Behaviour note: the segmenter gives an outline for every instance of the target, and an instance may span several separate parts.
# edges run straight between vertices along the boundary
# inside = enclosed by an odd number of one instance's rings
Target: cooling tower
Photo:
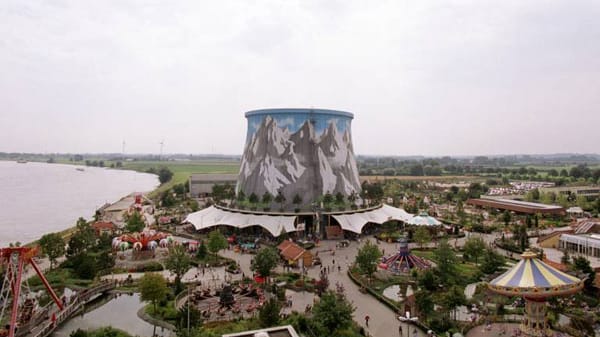
[[[248,123],[246,141],[236,191],[243,191],[247,197],[254,193],[260,198],[268,191],[274,198],[280,193],[285,197],[284,208],[289,209],[297,206],[292,203],[296,194],[302,198],[302,206],[306,207],[328,192],[334,195],[340,192],[346,197],[354,192],[359,193],[361,188],[352,142],[351,129],[352,114],[347,112],[321,109],[264,109],[246,112],[245,116]]]

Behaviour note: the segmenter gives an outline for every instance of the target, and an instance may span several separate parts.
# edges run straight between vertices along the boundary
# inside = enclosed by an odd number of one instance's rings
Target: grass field
[[[238,174],[239,170],[240,162],[226,162],[194,161],[136,161],[132,162],[123,162],[123,169],[127,169],[142,172],[146,172],[152,168],[158,169],[162,167],[166,167],[174,173],[173,178],[168,182],[160,186],[149,195],[153,197],[173,187],[174,185],[187,182],[190,175],[197,173],[199,174],[206,173]]]
[[[471,263],[457,263],[456,268],[458,272],[463,278],[461,279],[461,283],[467,283],[471,282],[478,272],[478,267]],[[410,252],[417,256],[428,259],[434,262],[437,262],[432,251],[413,250]],[[460,257],[459,260],[460,262]]]

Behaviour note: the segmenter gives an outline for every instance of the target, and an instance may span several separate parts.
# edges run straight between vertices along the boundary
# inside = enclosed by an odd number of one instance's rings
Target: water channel
[[[74,317],[65,323],[53,333],[53,337],[67,337],[74,331],[78,329],[86,330],[90,330],[108,326],[125,331],[134,336],[155,336],[169,337],[172,331],[158,327],[144,321],[137,316],[138,310],[143,307],[146,303],[140,301],[138,292],[132,294],[120,294],[110,300],[106,303],[83,314]],[[102,299],[98,299],[89,304],[88,307],[93,306],[96,301],[102,301]]]
[[[383,296],[384,296],[395,301],[400,302],[410,296],[414,293],[413,289],[411,285],[407,285],[405,294],[402,294],[401,288],[400,285],[393,285],[383,290]]]

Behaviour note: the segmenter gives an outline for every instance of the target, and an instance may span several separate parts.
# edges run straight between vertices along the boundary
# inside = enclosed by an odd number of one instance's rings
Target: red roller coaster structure
[[[63,310],[63,304],[51,287],[41,270],[33,260],[33,257],[37,255],[38,249],[29,247],[11,247],[0,249],[0,262],[4,268],[5,274],[0,295],[0,302],[2,306],[0,314],[0,320],[4,321],[4,317],[8,304],[11,303],[10,318],[8,325],[8,333],[5,331],[1,334],[10,337],[15,337],[16,329],[18,324],[27,323],[22,321],[28,317],[19,317],[19,313],[23,313],[23,307],[26,302],[24,298],[27,294],[22,290],[23,273],[25,265],[31,265],[34,270],[41,280],[59,310]]]

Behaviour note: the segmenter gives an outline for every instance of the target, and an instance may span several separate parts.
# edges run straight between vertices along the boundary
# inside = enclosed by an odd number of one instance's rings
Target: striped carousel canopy
[[[531,298],[543,298],[552,296],[565,295],[573,293],[579,290],[583,287],[583,280],[560,271],[550,266],[536,258],[536,254],[529,250],[522,254],[522,259],[519,263],[509,270],[489,283],[489,288],[493,291],[504,295],[515,296],[523,296]]]

